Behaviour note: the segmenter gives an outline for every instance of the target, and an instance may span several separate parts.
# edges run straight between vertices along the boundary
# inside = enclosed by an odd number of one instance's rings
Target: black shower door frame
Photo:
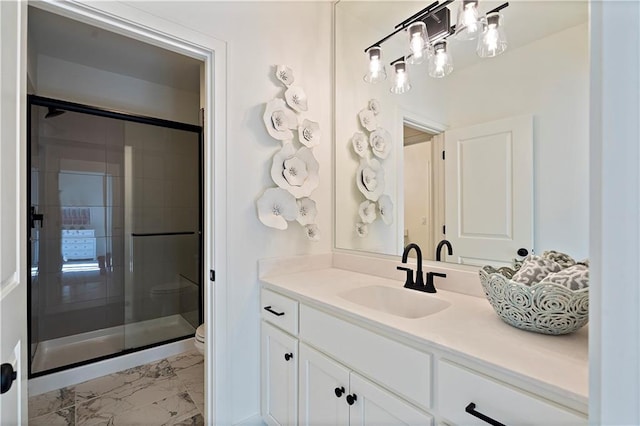
[[[25,210],[30,216],[31,198],[31,115],[32,106],[38,106],[62,109],[66,111],[74,112],[138,123],[191,132],[198,134],[198,182],[199,206],[198,247],[199,251],[198,266],[200,287],[199,292],[199,307],[198,311],[199,323],[203,324],[204,310],[204,280],[205,276],[203,268],[204,262],[204,184],[203,180],[204,172],[204,151],[203,126],[146,116],[127,113],[119,111],[35,95],[27,95],[27,147],[26,199],[27,205]],[[28,359],[28,375],[29,379],[113,358],[182,340],[185,337],[178,337],[147,345],[129,349],[124,349],[117,353],[102,356],[34,373],[32,371],[32,358],[30,348]],[[27,266],[27,342],[31,345],[32,308],[31,303],[32,298],[31,279],[31,243],[28,238],[26,250]],[[26,235],[30,236],[31,224],[31,216],[26,219]],[[200,117],[203,117],[201,109]]]

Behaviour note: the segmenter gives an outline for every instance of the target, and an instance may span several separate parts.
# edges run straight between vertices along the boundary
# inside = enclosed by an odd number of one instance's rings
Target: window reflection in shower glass
[[[31,107],[30,174],[31,186],[30,203],[34,213],[43,215],[43,221],[33,221],[30,231],[30,319],[31,373],[35,374],[141,347],[192,335],[200,320],[200,279],[201,243],[199,151],[200,133],[71,111],[45,118],[49,108],[35,105]]]

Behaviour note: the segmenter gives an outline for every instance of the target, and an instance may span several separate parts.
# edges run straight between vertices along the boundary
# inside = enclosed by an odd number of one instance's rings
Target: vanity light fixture
[[[369,69],[368,73],[364,76],[364,80],[369,83],[376,83],[385,80],[387,76],[385,66],[382,60],[382,49],[378,46],[372,46],[366,51],[369,56]]]
[[[403,56],[395,61],[391,64],[394,68],[394,82],[390,90],[392,93],[399,94],[405,93],[411,89],[411,87],[407,70],[407,65]]]
[[[458,11],[455,34],[455,38],[459,40],[476,40],[483,32],[485,24],[482,19],[480,19],[477,7],[478,3],[478,0],[462,0]]]
[[[375,83],[386,79],[386,72],[382,58],[381,44],[400,32],[406,30],[408,35],[408,53],[400,59],[390,63],[394,68],[394,81],[391,89],[392,93],[404,93],[411,87],[408,82],[408,65],[416,65],[428,61],[428,75],[435,78],[441,78],[453,72],[452,58],[447,41],[448,37],[454,34],[457,40],[478,40],[476,51],[481,58],[494,57],[504,52],[507,46],[501,11],[510,4],[505,3],[487,12],[486,16],[479,17],[478,8],[479,0],[461,0],[456,25],[450,25],[450,12],[447,6],[455,0],[447,0],[441,3],[437,0],[395,26],[394,31],[365,49],[369,59],[369,72],[363,77],[366,82]]]
[[[440,78],[447,76],[453,71],[453,63],[451,55],[447,50],[447,40],[443,40],[436,43],[434,47],[435,54],[429,59],[428,68],[428,72],[431,77]]]
[[[507,47],[507,42],[503,27],[504,18],[502,14],[498,11],[489,13],[486,17],[487,26],[478,42],[477,49],[477,53],[480,57],[485,58],[494,57],[504,52]]]

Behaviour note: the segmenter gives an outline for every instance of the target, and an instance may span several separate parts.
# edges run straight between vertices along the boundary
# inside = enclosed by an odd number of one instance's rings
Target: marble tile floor
[[[84,426],[95,425],[204,425],[204,363],[203,356],[194,349],[156,362],[144,365],[29,398],[29,426],[47,426],[70,425]]]

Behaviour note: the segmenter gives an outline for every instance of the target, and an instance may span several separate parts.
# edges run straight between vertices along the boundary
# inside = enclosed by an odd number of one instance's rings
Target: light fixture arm
[[[413,17],[407,19],[394,27],[396,28],[393,32],[364,49],[365,53],[373,47],[380,47],[380,45],[398,33],[406,29],[410,25],[415,22],[420,21],[424,21],[430,16],[438,12],[455,0],[448,0],[439,5],[439,2],[435,2],[428,6],[424,9],[417,13],[413,15]]]
[[[497,12],[509,6],[509,3],[507,2],[504,3],[491,10],[485,13],[487,14],[484,15],[487,15],[491,13]]]
[[[405,61],[405,56],[402,56],[400,57],[395,60],[389,63],[391,64],[388,65],[392,66],[397,63],[403,61]]]
[[[419,19],[424,15],[428,13],[439,4],[439,1],[435,1],[435,2],[426,7],[400,23],[395,26],[394,29],[396,29],[402,27],[406,25],[407,26]]]

